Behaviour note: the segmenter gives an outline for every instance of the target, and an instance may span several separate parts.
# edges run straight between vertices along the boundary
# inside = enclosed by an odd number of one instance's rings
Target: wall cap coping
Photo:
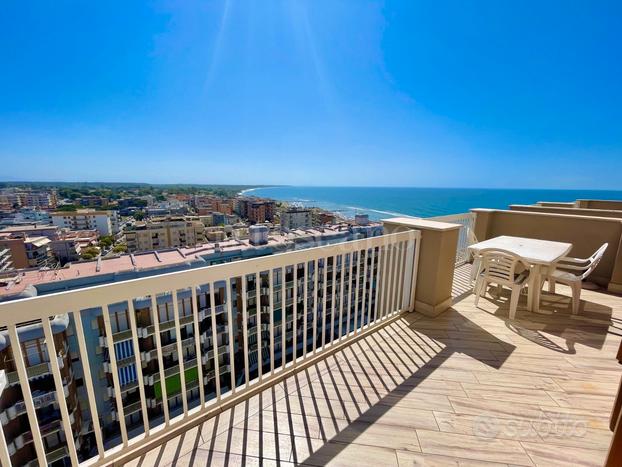
[[[522,215],[541,216],[556,217],[580,219],[586,219],[598,221],[615,222],[622,223],[622,219],[613,217],[587,216],[582,216],[574,214],[567,214],[543,212],[513,210],[479,208],[475,208],[470,210],[473,212],[497,212],[514,215]]]
[[[622,215],[620,210],[606,209],[584,208],[571,207],[563,206],[550,206],[534,205],[514,204],[509,205],[510,210],[513,210],[513,208],[532,208],[538,211],[542,209],[543,213],[545,209],[558,209],[566,211],[569,213],[576,212],[590,212],[597,213],[602,212],[611,213],[615,213],[619,215]],[[595,215],[591,217],[607,217],[605,216],[601,216]],[[563,214],[561,213],[550,213],[553,214]]]
[[[398,225],[412,228],[420,230],[447,231],[458,229],[463,226],[459,224],[455,224],[430,220],[422,218],[394,217],[395,218],[383,219],[382,224]]]

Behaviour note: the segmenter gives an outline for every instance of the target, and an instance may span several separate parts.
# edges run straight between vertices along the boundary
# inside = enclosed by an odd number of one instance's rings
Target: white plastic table
[[[573,245],[569,243],[551,241],[520,237],[506,236],[498,236],[469,246],[469,250],[476,254],[481,250],[491,248],[499,249],[509,251],[521,257],[523,261],[531,266],[528,302],[528,310],[538,312],[539,310],[540,293],[541,285],[541,275],[542,267],[553,268],[556,262],[569,253]]]

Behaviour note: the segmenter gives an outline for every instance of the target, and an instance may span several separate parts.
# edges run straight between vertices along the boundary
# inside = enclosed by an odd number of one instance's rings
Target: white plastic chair
[[[529,266],[525,265],[519,256],[511,252],[498,249],[484,249],[479,252],[481,260],[480,272],[475,285],[475,306],[478,306],[479,298],[484,295],[489,283],[497,284],[501,288],[505,286],[511,289],[511,293],[509,317],[513,320],[515,316],[521,289],[527,285],[529,276]],[[524,268],[522,271],[518,268]]]
[[[555,286],[557,282],[567,285],[572,289],[572,312],[575,316],[579,312],[580,298],[582,287],[582,281],[590,275],[600,262],[609,244],[605,243],[593,254],[589,258],[581,259],[583,258],[564,257],[556,264],[556,268],[545,276],[549,283],[549,292],[555,293]]]
[[[470,280],[471,284],[477,279],[481,272],[481,254],[478,252],[469,252],[472,257],[472,264]],[[468,228],[467,235],[467,239],[469,246],[478,243],[477,239],[472,228]]]

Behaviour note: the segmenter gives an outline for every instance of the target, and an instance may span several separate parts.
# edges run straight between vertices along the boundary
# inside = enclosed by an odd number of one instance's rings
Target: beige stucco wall
[[[576,200],[577,207],[582,208],[592,209],[607,210],[622,210],[622,201],[608,200],[579,199],[581,200]]]
[[[460,225],[414,218],[391,218],[382,221],[386,233],[396,233],[414,229],[421,231],[421,246],[417,271],[415,310],[430,316],[435,316],[449,308],[452,301],[451,295],[455,265],[457,245]]]
[[[622,220],[622,210],[609,210],[599,209],[577,208],[554,206],[546,205],[548,206],[532,205],[510,205],[509,210],[524,211],[546,213],[552,213],[585,216],[621,218]]]
[[[602,261],[590,277],[592,281],[604,286],[608,286],[611,291],[622,291],[622,219],[550,213],[480,209],[473,209],[476,214],[475,234],[480,241],[502,235],[518,236],[573,243],[570,256],[586,258],[605,242],[609,244]]]

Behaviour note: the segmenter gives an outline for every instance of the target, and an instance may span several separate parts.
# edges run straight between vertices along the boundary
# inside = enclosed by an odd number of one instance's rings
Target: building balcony
[[[394,219],[385,223],[389,235],[129,281],[72,292],[0,304],[0,310],[12,332],[17,324],[68,311],[77,315],[83,310],[136,297],[209,285],[306,262],[318,264],[332,257],[344,287],[335,288],[340,300],[316,300],[297,305],[297,328],[279,336],[278,319],[272,333],[256,332],[261,348],[240,337],[250,335],[247,321],[235,317],[233,345],[205,348],[201,357],[184,363],[183,379],[178,364],[168,368],[159,361],[165,380],[163,385],[159,374],[144,376],[135,385],[150,392],[128,406],[128,411],[157,406],[166,388],[167,399],[175,398],[176,410],[169,414],[169,404],[160,404],[166,421],[155,428],[146,423],[143,435],[127,428],[121,394],[112,390],[120,434],[115,447],[95,446],[84,464],[155,465],[196,465],[284,463],[311,465],[509,465],[603,464],[612,436],[608,424],[621,370],[615,356],[621,341],[616,326],[622,318],[622,298],[600,290],[583,290],[580,315],[571,314],[570,290],[560,285],[555,293],[543,293],[540,313],[527,311],[526,296],[521,296],[516,320],[508,317],[508,293],[489,293],[475,306],[462,228],[473,228],[472,214],[462,223]],[[346,280],[344,270],[353,254],[372,259]],[[327,297],[328,281],[309,282],[309,297]],[[200,363],[210,352],[224,355],[217,372]],[[95,439],[103,437],[99,424],[93,425]],[[97,409],[87,399],[82,403],[97,415]],[[494,230],[502,223],[494,221],[485,230]],[[85,339],[79,330],[75,334],[78,342]]]

